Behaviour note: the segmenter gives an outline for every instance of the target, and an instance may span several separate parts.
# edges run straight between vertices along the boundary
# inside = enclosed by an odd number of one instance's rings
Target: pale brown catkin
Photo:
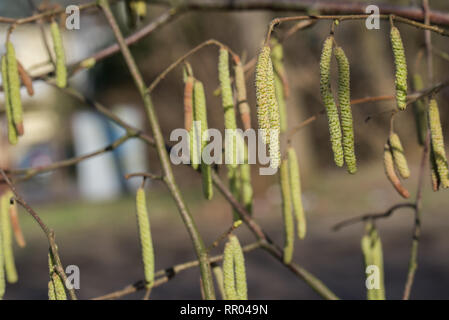
[[[395,132],[391,133],[389,138],[389,142],[393,157],[394,161],[394,163],[400,175],[403,179],[407,179],[410,175],[410,171],[405,157],[403,148],[400,140],[398,135]]]
[[[384,147],[384,167],[386,175],[389,180],[400,195],[405,198],[409,198],[410,194],[409,193],[402,185],[399,179],[396,174],[394,167],[394,163],[393,156],[390,145],[387,142]]]

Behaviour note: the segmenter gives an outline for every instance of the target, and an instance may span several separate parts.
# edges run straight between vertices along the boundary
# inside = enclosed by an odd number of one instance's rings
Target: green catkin
[[[413,108],[416,125],[417,134],[418,138],[419,145],[424,145],[426,139],[427,129],[428,129],[427,124],[427,115],[425,103],[420,98],[413,103]],[[423,84],[421,76],[418,74],[413,75],[413,89],[415,92],[423,89]]]
[[[236,168],[229,167],[228,170],[228,178],[230,186],[230,190],[235,199],[240,203],[242,199],[242,191],[241,170],[241,166],[239,166]],[[240,216],[238,212],[234,209],[233,210],[233,221],[237,221],[240,220]]]
[[[219,265],[215,265],[212,267],[212,271],[215,277],[218,289],[221,296],[222,300],[225,300],[226,295],[225,292],[223,280],[223,270]]]
[[[407,86],[407,67],[405,54],[403,44],[399,30],[392,25],[390,34],[395,66],[395,75],[396,97],[397,105],[399,110],[406,110]]]
[[[291,147],[289,147],[287,152],[288,154],[288,160],[289,178],[293,208],[297,223],[297,232],[299,239],[304,239],[306,234],[306,219],[303,207],[302,200],[301,186],[300,177],[300,173],[297,156],[295,150]]]
[[[398,135],[395,133],[391,133],[389,138],[389,142],[393,156],[394,162],[397,169],[400,175],[403,179],[407,179],[410,175],[410,171],[405,157],[403,148],[400,140]]]
[[[4,264],[7,282],[10,283],[16,283],[18,280],[18,276],[15,264],[14,257],[13,248],[12,231],[9,211],[10,205],[10,198],[13,196],[11,192],[8,191],[2,195],[1,200],[1,222],[0,220],[1,228],[2,248],[4,259]]]
[[[184,93],[184,105],[185,129],[189,132],[190,146],[190,159],[192,167],[196,170],[198,169],[200,161],[200,157],[198,145],[197,133],[195,129],[194,122],[194,100],[193,93],[195,78],[186,74],[185,75],[184,80],[185,84]]]
[[[245,265],[244,255],[240,244],[237,237],[234,235],[230,235],[229,239],[232,244],[233,248],[233,255],[234,261],[236,289],[237,299],[242,300],[247,300],[247,285]]]
[[[67,300],[67,297],[63,280],[61,278],[57,272],[56,273],[55,266],[56,264],[53,256],[50,250],[48,256],[49,271],[50,281],[52,284],[49,283],[49,293],[48,291],[49,300]]]
[[[430,147],[431,149],[429,154],[430,158],[430,162],[431,180],[432,188],[434,192],[438,191],[440,186],[440,181],[439,177],[438,170],[435,160],[434,153],[432,145],[430,145]]]
[[[56,66],[56,83],[58,87],[63,88],[67,87],[67,74],[65,54],[64,50],[63,41],[60,31],[58,23],[54,20],[51,24],[51,34],[53,42],[54,49],[56,61],[55,60]]]
[[[342,139],[343,143],[344,157],[348,172],[352,174],[356,173],[357,170],[356,159],[354,148],[354,136],[352,112],[350,102],[350,68],[348,60],[342,48],[337,46],[334,51],[338,66],[338,95],[341,117],[341,125],[343,137]]]
[[[252,213],[253,199],[253,190],[251,182],[251,169],[249,164],[248,164],[246,160],[245,163],[240,166],[241,187],[242,189],[242,202],[245,207],[246,210],[250,213]]]
[[[431,132],[431,141],[433,154],[435,161],[436,166],[441,187],[445,188],[449,188],[449,177],[448,164],[445,150],[444,141],[440,118],[439,111],[437,103],[435,99],[431,99],[429,105],[428,116],[430,132]]]
[[[224,111],[225,129],[232,130],[236,130],[237,127],[236,122],[233,99],[230,75],[229,66],[229,55],[227,50],[223,48],[220,48],[219,55],[218,71],[219,75],[219,79],[221,90],[222,104]],[[226,154],[230,157],[229,165],[234,168],[237,166],[236,151],[236,144],[235,139],[226,140],[227,145],[225,147]]]
[[[10,103],[12,112],[12,116],[15,128],[18,136],[23,135],[23,119],[22,104],[20,90],[20,76],[18,70],[18,66],[14,46],[9,40],[6,45],[7,46],[6,59],[7,72],[9,95]]]
[[[17,131],[14,123],[12,111],[10,95],[7,68],[7,61],[6,56],[3,56],[1,61],[2,73],[2,78],[4,93],[5,106],[8,126],[8,139],[9,143],[13,145],[17,144],[18,140],[17,135]]]
[[[235,79],[235,85],[237,93],[237,101],[242,122],[245,131],[251,128],[250,108],[247,99],[247,93],[244,72],[244,70],[240,60],[238,60],[235,65],[234,69]]]
[[[287,130],[287,118],[285,88],[284,89],[285,70],[283,64],[283,47],[276,39],[272,39],[272,45],[271,56],[273,67],[274,73],[274,77],[275,91],[277,102],[279,107],[280,127],[280,132],[283,133]]]
[[[373,265],[378,267],[380,279],[379,280],[379,288],[367,289],[367,300],[385,300],[384,276],[383,263],[383,259],[382,246],[381,241],[376,229],[372,224],[368,224],[366,232],[361,241],[362,253],[363,251],[365,266],[365,271],[368,266]]]
[[[52,280],[51,279],[48,283],[48,296],[49,300],[56,300],[56,295],[55,288],[54,284]]]
[[[208,128],[207,117],[207,113],[206,102],[203,84],[199,81],[195,81],[194,88],[194,119],[201,122],[201,132],[198,133],[202,137],[201,142],[200,154],[202,154],[203,149],[208,144],[204,136],[207,132]],[[211,166],[207,164],[203,161],[201,161],[201,169],[203,184],[203,189],[204,195],[208,200],[212,199],[213,193],[212,174],[211,170]]]
[[[290,188],[289,175],[288,160],[285,159],[281,161],[280,170],[280,180],[282,200],[283,213],[284,229],[284,244],[283,261],[287,264],[291,262],[292,260],[294,249],[294,225],[292,209],[292,201],[291,196],[292,196]]]
[[[330,74],[333,40],[333,36],[328,36],[324,42],[320,62],[320,91],[322,99],[326,109],[330,134],[330,139],[334,156],[334,160],[337,166],[342,167],[344,162],[342,143],[342,135],[338,111],[331,89]]]
[[[224,287],[226,298],[226,300],[238,300],[237,293],[235,283],[234,259],[234,250],[232,242],[227,242],[225,246],[224,252],[223,263],[223,277]]]
[[[136,199],[137,213],[137,217],[139,230],[142,255],[144,267],[144,272],[146,284],[146,288],[151,288],[154,283],[154,253],[150,225],[149,218],[146,205],[146,201],[144,189],[141,186],[137,191]]]

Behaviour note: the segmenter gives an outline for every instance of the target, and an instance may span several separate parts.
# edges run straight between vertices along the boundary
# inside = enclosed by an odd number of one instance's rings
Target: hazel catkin
[[[294,226],[292,208],[291,204],[292,202],[292,194],[290,188],[289,174],[288,161],[287,159],[282,159],[280,167],[280,180],[282,199],[282,204],[284,227],[284,242],[283,261],[287,264],[291,262],[293,256],[294,248]]]
[[[54,49],[55,54],[56,72],[56,83],[58,87],[63,88],[67,87],[67,76],[66,61],[63,42],[58,23],[55,21],[53,21],[50,26]]]
[[[288,83],[285,70],[283,63],[283,49],[282,45],[276,39],[272,38],[271,41],[272,46],[271,53],[271,57],[273,66],[274,76],[275,91],[277,102],[279,107],[280,129],[281,134],[287,130],[287,122],[286,99],[288,95]]]
[[[145,190],[141,187],[137,190],[136,201],[137,213],[137,217],[140,239],[144,269],[144,273],[146,285],[147,288],[151,288],[154,283],[154,254],[149,218],[146,205]]]
[[[409,194],[408,190],[403,187],[399,179],[396,174],[394,167],[394,163],[393,156],[390,145],[387,143],[384,147],[384,167],[386,175],[389,180],[400,195],[405,198],[409,198],[410,194]]]
[[[394,57],[395,71],[395,75],[396,97],[397,105],[399,110],[405,110],[407,105],[406,101],[407,95],[407,67],[405,53],[401,36],[399,31],[396,27],[392,26],[390,32],[391,43]]]
[[[62,278],[60,277],[55,268],[56,265],[54,257],[51,251],[51,249],[48,254],[49,273],[50,279],[49,285],[48,288],[49,290],[48,295],[50,300],[67,300],[67,294],[66,296],[65,286]]]
[[[445,188],[449,188],[449,177],[448,164],[445,150],[443,134],[440,118],[439,111],[437,103],[435,99],[431,99],[429,104],[428,115],[429,126],[431,134],[431,138],[432,150],[436,165],[439,179],[441,187]]]
[[[4,92],[5,108],[7,120],[8,128],[8,140],[10,144],[15,145],[18,141],[16,128],[14,124],[12,108],[11,103],[9,85],[7,67],[7,61],[6,56],[3,56],[1,60],[2,74],[2,81]]]
[[[344,157],[348,172],[352,174],[356,173],[357,169],[355,152],[354,147],[354,136],[352,112],[350,102],[350,68],[348,60],[342,48],[337,46],[334,51],[338,66],[338,98],[341,116],[341,124],[343,139],[342,137]]]
[[[379,276],[378,283],[379,287],[367,288],[367,300],[385,300],[384,276],[383,259],[382,246],[380,238],[374,226],[370,222],[366,228],[366,234],[362,238],[361,243],[362,251],[364,256],[365,268],[365,272],[367,271],[366,268],[373,265],[377,267],[379,272]],[[370,281],[377,281],[374,278]]]
[[[18,70],[21,81],[26,88],[27,92],[29,96],[33,96],[34,94],[33,82],[32,79],[20,62],[17,59],[17,62]]]
[[[403,148],[400,140],[398,135],[395,133],[391,133],[389,138],[389,142],[394,161],[394,163],[400,175],[403,179],[407,179],[410,175],[410,171],[405,157]]]
[[[297,156],[295,150],[291,147],[289,147],[287,152],[288,158],[289,179],[290,185],[292,202],[293,206],[293,210],[296,218],[297,226],[297,232],[299,239],[304,239],[306,234],[306,220],[305,213],[303,207],[301,190],[300,173]]]
[[[227,300],[247,300],[247,287],[245,265],[243,252],[239,242],[236,236],[231,234],[228,241],[225,246],[223,262],[223,274],[225,295]]]
[[[9,191],[4,193],[1,197],[1,210],[0,214],[1,238],[2,248],[4,260],[4,266],[6,274],[6,278],[8,283],[16,283],[18,280],[18,276],[16,268],[13,249],[12,230],[11,226],[9,210],[10,206],[10,198],[14,195]]]
[[[338,111],[331,89],[330,76],[330,72],[333,42],[333,36],[328,36],[324,42],[320,62],[320,91],[322,99],[326,109],[330,134],[330,139],[334,156],[334,161],[337,166],[342,167],[344,162],[342,143],[342,135]]]
[[[7,44],[6,62],[9,94],[9,96],[12,113],[13,122],[18,136],[22,136],[24,134],[23,117],[22,104],[20,90],[20,79],[14,46],[9,40]]]
[[[234,256],[233,242],[228,241],[225,245],[224,253],[223,258],[223,277],[224,287],[226,298],[226,300],[237,300],[237,294],[235,284]]]
[[[201,142],[200,153],[202,156],[202,152],[207,143],[206,136],[208,128],[207,117],[207,113],[206,102],[203,84],[200,81],[196,80],[194,86],[194,119],[200,122],[201,129],[198,133],[201,138]],[[203,191],[205,196],[208,200],[212,199],[213,193],[212,174],[211,170],[211,166],[207,164],[203,161],[201,161],[201,169],[203,184]]]

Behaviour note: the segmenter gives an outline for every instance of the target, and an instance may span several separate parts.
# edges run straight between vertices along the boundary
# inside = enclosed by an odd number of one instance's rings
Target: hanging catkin
[[[1,198],[1,219],[0,221],[1,227],[2,249],[4,257],[4,265],[6,273],[6,278],[9,283],[14,283],[18,281],[18,277],[15,264],[13,251],[12,230],[10,220],[9,208],[10,206],[10,198],[14,195],[8,191],[3,194]]]
[[[383,259],[382,246],[380,238],[374,226],[370,222],[366,228],[366,233],[363,237],[361,241],[362,253],[363,251],[365,266],[365,272],[367,267],[375,265],[378,269],[379,273],[378,272],[379,277],[372,277],[372,281],[375,281],[374,285],[378,285],[378,287],[371,288],[367,288],[367,300],[385,300],[384,276],[383,263]],[[367,278],[369,276],[367,273]]]
[[[291,262],[293,256],[294,246],[294,225],[292,209],[291,205],[292,201],[291,197],[292,195],[290,188],[289,175],[288,160],[285,159],[281,161],[280,172],[280,180],[282,199],[283,214],[284,228],[284,244],[283,261],[287,264]]]
[[[9,40],[7,43],[7,52],[6,56],[7,66],[7,74],[8,82],[9,96],[11,107],[12,112],[13,120],[16,130],[18,136],[22,136],[24,132],[23,121],[22,103],[21,99],[20,88],[20,78],[17,63],[15,51],[13,44]]]
[[[184,74],[184,80],[185,84],[184,91],[184,121],[185,129],[189,132],[190,146],[190,159],[192,167],[197,170],[200,162],[200,158],[198,140],[196,135],[197,133],[195,129],[194,122],[194,108],[193,93],[195,78],[189,74],[187,70]],[[188,70],[188,68],[185,69]]]
[[[445,151],[443,134],[441,124],[438,106],[435,99],[431,99],[429,104],[428,117],[429,122],[429,126],[431,133],[431,137],[432,149],[437,169],[441,187],[445,188],[449,188],[449,177],[448,164]]]
[[[20,62],[17,59],[17,62],[18,70],[21,81],[26,88],[29,96],[33,96],[34,94],[33,82],[30,76]]]
[[[402,186],[400,181],[396,174],[394,167],[394,162],[393,157],[390,146],[387,142],[384,147],[384,167],[386,175],[389,180],[400,195],[405,198],[409,198],[410,195],[408,191]]]
[[[201,137],[200,142],[201,140],[200,155],[201,155],[204,148],[207,144],[206,135],[208,130],[206,102],[203,84],[200,81],[196,80],[194,86],[194,117],[195,121],[199,121],[201,126],[201,130],[197,133]],[[204,195],[208,200],[212,199],[213,193],[212,174],[211,170],[211,166],[207,164],[203,161],[201,161],[201,169],[203,185],[203,189]]]
[[[250,109],[247,99],[247,93],[244,72],[243,67],[239,58],[235,55],[234,60],[235,64],[234,68],[235,80],[235,85],[237,93],[237,102],[244,130],[247,130],[251,128],[251,124]]]
[[[392,25],[390,34],[395,66],[395,75],[396,97],[397,105],[400,110],[406,110],[407,86],[407,67],[405,54],[403,44],[399,30]]]
[[[52,284],[51,286],[49,282],[49,286],[48,288],[49,290],[48,295],[50,300],[67,300],[67,294],[66,296],[65,286],[63,281],[55,269],[56,264],[53,255],[50,249],[48,256],[49,271],[50,281]]]
[[[431,143],[430,146],[430,154],[429,152],[430,160],[431,180],[432,188],[434,192],[438,191],[440,187],[440,182],[437,165],[435,161],[434,153],[433,148]]]
[[[245,207],[246,210],[250,213],[252,213],[253,195],[253,190],[251,182],[251,168],[249,163],[248,162],[248,150],[246,145],[245,143],[244,149],[245,155],[245,159],[244,163],[240,166],[240,173],[242,193],[242,202]]]
[[[16,242],[21,248],[25,247],[26,243],[23,234],[20,224],[19,219],[17,205],[16,201],[15,201],[10,205],[9,214],[10,212],[11,223],[14,234],[16,241]]]
[[[410,172],[401,142],[398,135],[395,133],[391,133],[389,138],[389,142],[394,161],[394,163],[399,173],[402,178],[406,179],[410,176]]]
[[[140,239],[144,269],[144,274],[147,288],[151,288],[154,282],[154,254],[151,233],[149,218],[146,205],[145,192],[141,186],[137,191],[136,200],[137,213],[137,217]]]
[[[287,123],[286,98],[285,91],[286,93],[285,85],[286,81],[286,77],[285,70],[283,64],[283,47],[276,39],[272,39],[272,45],[271,57],[273,65],[274,75],[275,92],[277,101],[279,107],[280,127],[281,134],[287,130]]]
[[[229,55],[227,50],[223,48],[220,48],[219,55],[219,61],[218,65],[219,79],[221,89],[222,105],[224,109],[225,129],[230,130],[236,130],[237,127],[236,122],[233,99],[230,75],[229,66]],[[234,168],[237,166],[236,155],[236,144],[235,139],[227,139],[226,141],[225,152],[228,157],[226,162],[232,167]]]
[[[233,246],[233,254],[235,271],[235,275],[236,289],[237,299],[242,300],[247,300],[247,286],[246,275],[244,255],[239,241],[236,236],[231,234],[229,240]]]
[[[330,134],[330,139],[334,156],[334,160],[337,166],[341,167],[344,164],[342,142],[342,135],[337,107],[331,90],[330,75],[330,71],[333,41],[333,36],[328,36],[324,42],[320,62],[320,91],[326,110]]]
[[[10,144],[15,145],[18,141],[16,128],[14,124],[12,108],[11,103],[9,85],[7,67],[7,59],[4,55],[1,62],[2,72],[2,81],[4,92],[5,108],[7,118],[8,128],[8,140]]]
[[[338,95],[341,117],[341,123],[343,138],[343,143],[344,157],[348,172],[352,174],[356,173],[357,170],[356,159],[354,148],[354,141],[353,120],[350,102],[350,68],[348,60],[342,48],[337,46],[334,51],[338,66]]]
[[[300,173],[297,156],[295,150],[291,147],[289,147],[287,152],[288,154],[288,163],[291,194],[293,208],[297,223],[297,231],[299,239],[304,239],[306,232],[306,219],[302,203],[301,185],[300,178]]]
[[[417,134],[418,138],[419,145],[424,145],[426,138],[428,126],[426,107],[422,99],[417,99],[413,104],[413,108],[416,125]],[[413,87],[414,93],[423,89],[422,77],[418,74],[413,75]]]
[[[235,283],[234,259],[234,251],[232,242],[228,241],[225,246],[224,252],[223,263],[223,275],[224,287],[226,298],[226,300],[238,300]]]
[[[54,49],[56,61],[55,60],[56,66],[56,83],[58,87],[63,88],[67,87],[67,74],[65,54],[64,50],[63,41],[60,31],[58,23],[55,21],[53,21],[50,26]]]
[[[212,271],[214,275],[217,285],[219,292],[221,296],[222,300],[225,300],[226,295],[225,292],[223,280],[223,271],[221,267],[217,264],[218,265],[212,265]]]

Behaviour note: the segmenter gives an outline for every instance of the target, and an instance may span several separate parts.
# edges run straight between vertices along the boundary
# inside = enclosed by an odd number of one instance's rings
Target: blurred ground
[[[316,181],[304,181],[308,221],[308,235],[302,243],[297,242],[294,260],[323,280],[342,299],[365,299],[362,259],[359,245],[363,229],[363,224],[350,226],[338,232],[330,231],[333,225],[345,218],[365,213],[381,212],[393,204],[401,201],[384,177],[382,166],[375,165],[369,169],[364,167],[354,176],[350,176],[343,171],[323,173]],[[112,203],[91,204],[87,203],[74,203],[54,204],[35,207],[46,223],[55,229],[64,265],[74,264],[79,266],[81,271],[81,289],[78,294],[80,298],[87,299],[119,289],[141,278],[143,274],[136,228],[134,199],[124,198]],[[424,198],[423,231],[419,255],[419,267],[412,295],[414,299],[449,299],[449,262],[447,258],[449,218],[447,219],[449,201],[445,190],[435,194],[429,190],[429,185],[427,180]],[[157,269],[164,268],[193,259],[194,255],[190,242],[173,203],[164,190],[154,185],[147,189]],[[21,210],[22,223],[28,243],[27,249],[16,249],[17,263],[20,279],[18,284],[8,286],[5,299],[47,299],[47,241],[32,219]],[[250,299],[314,299],[318,297],[313,291],[265,252],[257,250],[246,255]],[[411,211],[403,210],[378,223],[384,247],[386,290],[388,298],[397,299],[401,298],[408,262],[413,219]],[[198,196],[200,192],[195,188],[183,191],[206,242],[210,244],[230,223],[230,209],[218,192],[212,201],[206,202]],[[198,269],[192,269],[179,274],[168,283],[153,290],[152,299],[200,299]],[[267,192],[265,201],[261,196],[256,200],[255,215],[257,220],[278,243],[282,244],[282,225],[279,206],[276,199],[277,189],[272,187]],[[253,241],[253,237],[242,226],[238,233],[243,245]],[[412,191],[417,180],[413,178],[406,184]],[[127,297],[137,299],[143,296],[141,292]],[[416,178],[417,168],[412,166],[412,176]],[[217,254],[223,250],[221,246],[213,252]],[[195,181],[198,188],[200,181]]]

